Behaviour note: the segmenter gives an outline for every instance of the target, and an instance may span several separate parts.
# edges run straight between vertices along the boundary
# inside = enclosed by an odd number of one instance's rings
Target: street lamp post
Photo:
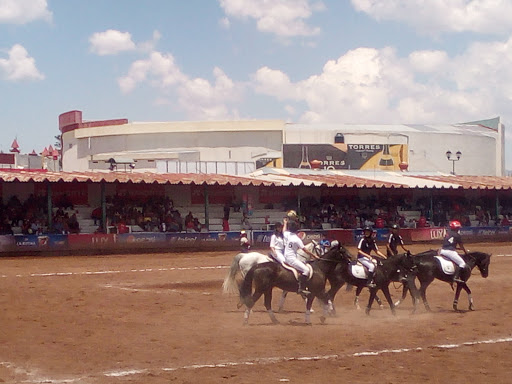
[[[459,151],[456,152],[454,157],[452,157],[452,153],[449,149],[446,153],[446,156],[449,161],[452,161],[452,170],[451,174],[455,175],[455,162],[460,160],[462,153],[463,152]]]

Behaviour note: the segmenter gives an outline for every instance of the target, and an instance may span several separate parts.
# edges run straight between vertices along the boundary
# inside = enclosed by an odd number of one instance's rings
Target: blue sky
[[[501,116],[506,126],[512,126],[512,1],[498,0],[231,0],[109,0],[0,0],[0,150],[7,151],[16,136],[23,152],[42,151],[58,133],[58,115],[69,110],[81,109],[85,120],[124,118],[134,121],[232,120],[237,119],[279,119],[300,123],[393,123],[416,124],[455,123]],[[512,168],[511,134],[507,134],[506,155],[507,169]]]

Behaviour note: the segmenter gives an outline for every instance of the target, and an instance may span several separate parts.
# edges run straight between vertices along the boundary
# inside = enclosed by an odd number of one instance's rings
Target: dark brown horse
[[[436,258],[437,250],[430,250],[413,256],[413,261],[414,267],[412,270],[412,277],[416,277],[420,283],[419,293],[427,311],[431,311],[426,296],[426,291],[429,285],[436,279],[453,284],[453,274],[446,274],[441,267],[440,261]],[[474,310],[473,300],[467,282],[471,275],[472,271],[476,266],[479,270],[481,275],[484,278],[488,277],[491,255],[483,252],[468,252],[468,255],[463,254],[460,256],[464,259],[466,266],[461,272],[460,278],[463,282],[456,283],[455,294],[453,304],[453,309],[458,312],[458,300],[462,289],[464,289],[468,295],[469,310]],[[414,285],[414,278],[410,281]]]
[[[297,292],[298,286],[297,280],[292,272],[278,264],[273,262],[255,264],[247,273],[240,287],[240,301],[247,306],[244,316],[244,323],[247,324],[249,319],[250,311],[259,298],[264,294],[264,304],[269,315],[273,323],[279,323],[271,308],[272,296],[272,291],[274,287],[291,292]],[[313,270],[312,278],[307,282],[306,288],[310,293],[307,297],[306,304],[305,323],[311,324],[310,314],[312,305],[315,298],[317,298],[323,303],[324,311],[320,321],[324,322],[328,311],[328,301],[329,297],[325,290],[326,281],[339,271],[336,267],[344,258],[344,247],[334,247],[320,258],[310,263]]]

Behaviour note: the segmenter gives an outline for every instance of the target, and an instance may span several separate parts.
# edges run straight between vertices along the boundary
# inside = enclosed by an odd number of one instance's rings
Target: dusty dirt
[[[422,306],[417,314],[411,314],[412,304],[408,299],[393,317],[389,309],[374,308],[369,316],[351,306],[354,292],[340,291],[336,299],[338,316],[328,318],[325,325],[320,324],[320,308],[316,304],[311,326],[304,326],[303,303],[297,295],[290,293],[284,313],[277,314],[281,325],[272,325],[260,299],[247,326],[243,326],[243,311],[237,308],[237,297],[222,295],[221,284],[234,255],[230,252],[205,253],[60,257],[1,258],[0,264],[0,383],[148,383],[313,383],[318,382],[377,383],[465,383],[469,382],[506,383],[511,382],[512,326],[512,248],[508,243],[491,247],[487,244],[471,244],[471,249],[493,253],[489,278],[483,279],[475,269],[468,285],[472,289],[476,311],[457,313],[452,310],[453,294],[448,284],[437,281],[429,287],[428,296],[433,312],[427,313]],[[462,293],[459,308],[467,309],[466,294]],[[429,248],[424,246],[411,246],[414,253]],[[392,287],[393,297],[399,297],[399,291]],[[363,304],[367,297],[366,291],[361,300]]]

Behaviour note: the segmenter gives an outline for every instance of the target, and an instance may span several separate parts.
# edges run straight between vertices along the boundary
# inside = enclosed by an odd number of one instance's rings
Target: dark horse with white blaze
[[[269,262],[254,265],[247,273],[240,287],[240,301],[247,306],[244,316],[244,323],[248,323],[250,311],[259,298],[264,294],[264,304],[271,319],[274,324],[279,323],[271,308],[272,296],[272,291],[274,287],[291,292],[297,292],[298,287],[298,283],[293,273],[275,262]],[[328,301],[329,297],[325,291],[326,281],[336,274],[336,267],[344,258],[345,249],[341,246],[332,248],[319,259],[310,262],[313,272],[311,279],[307,281],[306,288],[311,293],[307,296],[305,320],[307,324],[311,323],[310,317],[311,309],[314,299],[317,298],[322,301],[324,307],[323,314],[320,321],[324,322],[328,309]],[[254,285],[254,294],[252,290]]]
[[[412,260],[413,266],[411,273],[412,280],[408,280],[414,285],[414,276],[418,279],[420,284],[419,293],[427,311],[431,311],[426,296],[426,291],[429,285],[436,279],[453,284],[453,274],[448,274],[443,271],[440,261],[436,258],[437,254],[437,250],[429,250],[413,256]],[[456,283],[455,294],[453,304],[453,309],[458,312],[458,301],[462,288],[468,293],[469,310],[474,310],[473,300],[471,295],[471,291],[467,285],[467,281],[470,277],[473,269],[476,267],[478,268],[482,277],[484,278],[488,277],[491,254],[476,251],[461,255],[467,265],[461,272],[460,278],[463,281]]]

